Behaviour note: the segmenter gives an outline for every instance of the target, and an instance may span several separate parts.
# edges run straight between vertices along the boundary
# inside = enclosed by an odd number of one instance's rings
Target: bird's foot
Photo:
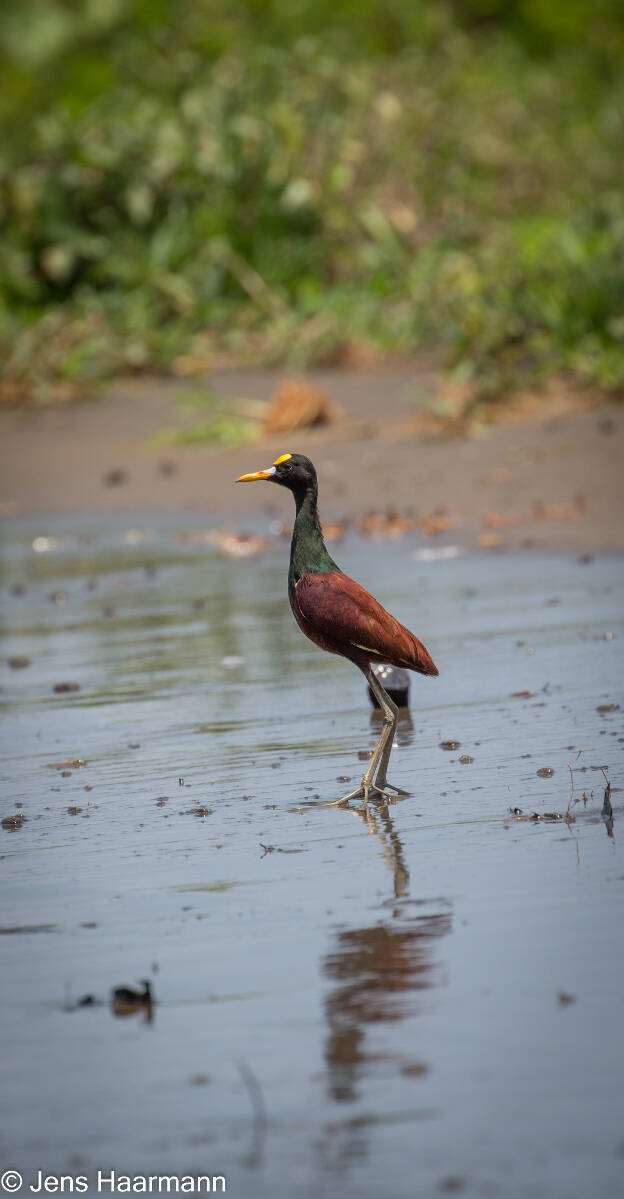
[[[361,786],[345,796],[335,800],[327,802],[326,806],[346,806],[351,800],[362,799],[365,805],[370,800],[374,802],[376,798],[381,797],[394,800],[398,796],[406,796],[410,793],[384,781],[384,787],[377,782],[368,782],[363,779]]]
[[[385,778],[380,779],[378,775],[375,784],[375,789],[387,795],[388,791],[393,792],[395,796],[406,797],[410,795],[409,791],[387,782]]]

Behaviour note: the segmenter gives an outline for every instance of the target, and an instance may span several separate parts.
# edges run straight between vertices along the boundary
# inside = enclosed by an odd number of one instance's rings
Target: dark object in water
[[[329,554],[325,545],[317,507],[318,487],[316,471],[309,458],[299,454],[284,453],[269,468],[239,477],[238,482],[265,480],[284,486],[292,492],[296,506],[296,517],[292,536],[288,584],[290,604],[296,620],[303,633],[322,649],[345,657],[362,671],[383,712],[383,723],[379,739],[359,787],[334,803],[344,803],[360,797],[366,802],[369,796],[388,795],[387,787],[399,794],[406,794],[401,789],[387,784],[387,771],[397,723],[398,710],[371,667],[386,664],[428,675],[438,675],[438,670],[423,644],[391,615],[362,587],[343,573]]]
[[[96,1002],[95,996],[90,993],[81,997],[76,1003],[76,1008],[80,1008],[94,1006]]]
[[[142,979],[140,981],[143,987],[143,991],[139,991],[133,988],[122,986],[113,989],[111,993],[111,1004],[114,1014],[118,1016],[127,1016],[142,1010],[146,1012],[147,1019],[151,1018],[153,999],[150,980]]]
[[[407,671],[399,667],[382,664],[371,665],[372,671],[383,688],[399,709],[407,709],[409,705],[409,692],[410,680]],[[380,711],[381,706],[369,684],[368,695],[372,705]]]

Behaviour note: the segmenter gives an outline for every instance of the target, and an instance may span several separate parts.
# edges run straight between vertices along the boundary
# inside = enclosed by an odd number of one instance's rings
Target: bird
[[[299,629],[319,647],[349,660],[362,671],[383,712],[383,722],[380,736],[358,788],[331,803],[343,804],[361,797],[366,805],[369,797],[409,794],[387,782],[387,772],[399,710],[372,669],[373,664],[386,664],[414,671],[427,676],[438,676],[438,670],[424,645],[359,584],[344,573],[332,558],[326,548],[318,512],[318,482],[315,467],[307,456],[296,453],[283,453],[268,468],[239,476],[236,482],[270,481],[293,492],[296,511],[291,543],[288,588],[290,605]]]
[[[151,1014],[153,999],[150,980],[142,979],[143,992],[126,986],[120,986],[113,989],[111,993],[111,1003],[114,1013],[121,1016],[129,1015],[145,1008],[147,1019],[151,1018]]]

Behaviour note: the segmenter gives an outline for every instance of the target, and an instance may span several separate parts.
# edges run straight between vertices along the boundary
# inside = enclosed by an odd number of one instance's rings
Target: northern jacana
[[[387,783],[386,776],[399,711],[371,669],[373,663],[383,663],[408,669],[426,675],[438,675],[438,670],[423,644],[380,605],[363,587],[343,573],[330,556],[325,545],[317,508],[318,488],[316,471],[311,461],[303,455],[285,452],[267,469],[240,476],[236,482],[266,480],[288,488],[294,495],[296,510],[291,546],[288,589],[291,608],[301,630],[321,648],[347,658],[362,670],[384,713],[382,731],[359,788],[333,803],[343,803],[361,797],[366,801],[370,793],[389,796],[388,787],[398,794],[407,793]]]

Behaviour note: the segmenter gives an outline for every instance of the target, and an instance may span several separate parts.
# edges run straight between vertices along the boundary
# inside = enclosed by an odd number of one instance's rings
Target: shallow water
[[[338,560],[423,638],[441,670],[438,681],[411,677],[411,719],[400,724],[389,779],[411,791],[409,799],[363,811],[319,806],[356,786],[378,730],[358,671],[308,644],[294,625],[285,594],[287,546],[243,562],[224,558],[198,535],[200,521],[150,526],[86,520],[49,527],[15,522],[4,529],[1,818],[24,815],[22,828],[0,828],[3,1068],[0,1160],[32,1183],[36,1172],[225,1175],[229,1194],[246,1197],[487,1195],[560,1197],[613,1196],[624,1177],[624,970],[621,947],[624,860],[619,832],[624,741],[622,561],[489,557],[421,561],[408,541],[392,546],[349,541],[334,550]],[[116,1017],[109,1004],[110,987],[152,979],[154,1010]],[[604,810],[602,767],[611,781],[612,820]],[[5,660],[20,655],[31,665],[11,670]],[[80,690],[55,693],[54,684],[69,682]],[[86,993],[98,1002],[75,1009]]]

